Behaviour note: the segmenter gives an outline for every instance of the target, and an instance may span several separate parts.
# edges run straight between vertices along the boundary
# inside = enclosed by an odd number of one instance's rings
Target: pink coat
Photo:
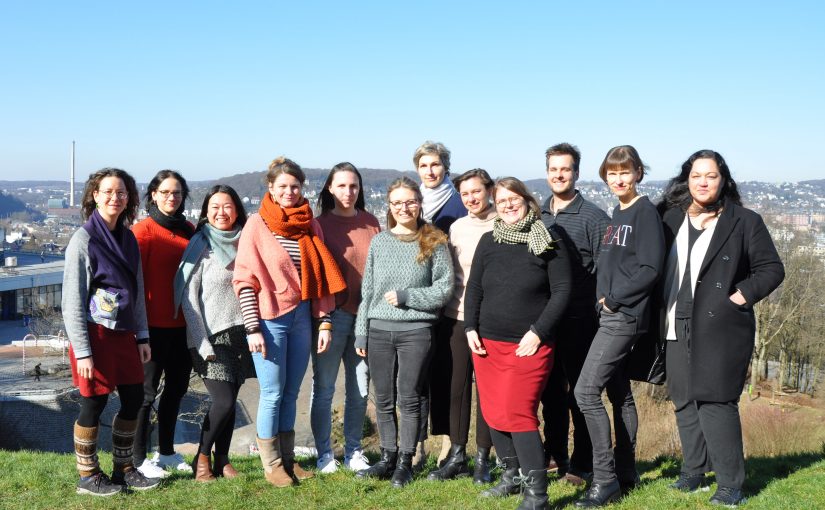
[[[253,288],[257,295],[260,317],[265,320],[275,319],[289,312],[298,306],[301,301],[300,280],[299,275],[288,253],[267,226],[258,213],[250,215],[241,233],[233,276],[233,287],[237,296],[243,288]],[[312,300],[312,314],[317,318],[329,314],[335,307],[335,295],[329,294],[321,298]],[[312,229],[323,242],[323,233],[319,223],[313,218]]]

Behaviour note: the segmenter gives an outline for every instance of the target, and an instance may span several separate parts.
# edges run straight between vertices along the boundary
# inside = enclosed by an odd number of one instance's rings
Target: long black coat
[[[743,388],[754,347],[755,325],[753,305],[769,295],[784,280],[784,267],[762,218],[756,212],[731,203],[725,207],[720,215],[697,278],[692,308],[690,358],[685,347],[677,342],[667,342],[667,380],[669,392],[674,402],[697,401],[725,402],[738,399]],[[676,235],[685,219],[685,213],[678,209],[671,209],[662,215],[668,251],[674,244]],[[738,288],[744,296],[748,305],[740,307],[728,299]]]

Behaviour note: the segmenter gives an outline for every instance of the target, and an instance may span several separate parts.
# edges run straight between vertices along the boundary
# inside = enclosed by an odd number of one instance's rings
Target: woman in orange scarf
[[[241,234],[232,284],[239,298],[248,340],[260,386],[260,394],[257,418],[257,441],[267,481],[276,486],[289,486],[313,475],[294,463],[294,427],[298,394],[308,364],[312,342],[312,317],[320,321],[316,349],[320,353],[325,351],[331,339],[332,324],[328,314],[335,308],[334,294],[345,288],[344,279],[331,254],[323,242],[323,233],[302,193],[305,175],[297,163],[280,156],[271,163],[267,174],[268,191],[262,199],[259,212],[250,216]]]

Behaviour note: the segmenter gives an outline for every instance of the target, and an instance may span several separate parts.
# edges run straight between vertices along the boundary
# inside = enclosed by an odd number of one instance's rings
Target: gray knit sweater
[[[454,272],[452,259],[447,244],[439,245],[428,260],[420,264],[415,261],[420,248],[417,241],[402,241],[391,232],[385,231],[375,235],[370,244],[362,285],[362,300],[359,307],[355,327],[355,348],[366,348],[370,319],[404,322],[432,322],[438,319],[441,308],[451,299],[454,282]],[[397,291],[399,303],[397,307],[390,305],[384,298],[385,293],[393,290]]]
[[[233,290],[232,284],[234,261],[228,268],[218,263],[212,255],[211,249],[206,248],[201,254],[194,267],[185,293],[181,305],[187,325],[187,343],[189,348],[196,349],[202,358],[215,354],[209,337],[232,327],[244,324],[239,302]]]

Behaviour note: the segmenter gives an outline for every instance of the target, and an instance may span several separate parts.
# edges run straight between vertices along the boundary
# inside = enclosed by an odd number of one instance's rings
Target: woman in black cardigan
[[[784,268],[765,224],[757,213],[742,207],[737,187],[722,156],[715,151],[703,150],[692,154],[682,165],[681,173],[670,182],[663,197],[665,234],[669,253],[666,264],[662,332],[668,341],[666,363],[668,389],[674,405],[684,458],[679,480],[670,487],[687,493],[705,488],[705,472],[715,471],[718,489],[710,501],[715,504],[736,505],[743,500],[741,489],[745,475],[741,427],[738,410],[738,400],[743,388],[754,344],[755,331],[754,304],[769,295],[784,279]]]

